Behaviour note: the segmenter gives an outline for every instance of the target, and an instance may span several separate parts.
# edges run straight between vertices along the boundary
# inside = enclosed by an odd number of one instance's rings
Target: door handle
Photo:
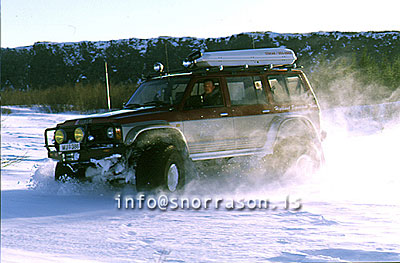
[[[261,111],[263,112],[261,113],[269,113],[271,111],[266,109]]]
[[[220,113],[221,118],[222,117],[224,117],[228,116],[228,113]]]

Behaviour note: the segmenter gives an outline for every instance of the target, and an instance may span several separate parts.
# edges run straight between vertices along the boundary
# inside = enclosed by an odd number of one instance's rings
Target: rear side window
[[[265,104],[269,104],[266,96],[265,89],[259,76],[247,76],[245,77],[230,77],[226,78],[229,93],[232,106],[233,105],[246,105]]]
[[[307,103],[311,101],[312,96],[309,91],[305,87],[301,78],[297,75],[278,75],[274,76],[268,76],[268,80],[271,90],[272,95],[275,102],[282,103],[298,102],[299,103]]]
[[[268,76],[268,80],[271,90],[272,96],[275,102],[290,102],[289,92],[288,91],[285,79],[285,77],[281,75],[276,75],[278,76]]]

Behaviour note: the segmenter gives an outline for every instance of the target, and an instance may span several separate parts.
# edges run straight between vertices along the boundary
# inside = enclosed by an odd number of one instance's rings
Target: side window
[[[188,109],[198,108],[215,107],[219,107],[224,106],[223,98],[221,89],[220,84],[218,79],[204,79],[197,81],[194,85],[189,98],[185,103],[185,108]]]
[[[306,90],[303,83],[301,78],[297,75],[288,76],[280,75],[275,76],[268,76],[268,80],[271,88],[271,92],[273,96],[274,101],[279,103],[283,103],[300,102],[304,103],[308,101],[312,98],[311,94]]]
[[[172,87],[172,92],[171,96],[173,101],[173,104],[177,104],[177,103],[181,102],[182,99],[187,85],[187,83],[175,83]]]
[[[297,102],[305,102],[310,101],[311,97],[311,94],[306,90],[300,77],[296,75],[297,76],[289,76],[285,79],[287,79],[287,85],[290,97],[291,100]]]
[[[284,76],[278,75],[276,76],[268,76],[268,80],[271,90],[272,95],[275,102],[289,102],[290,100],[289,94]]]
[[[255,77],[251,76],[246,77],[230,77],[226,78],[230,97],[232,105],[245,105],[264,104],[268,104],[268,102],[264,88],[261,79],[257,76]]]

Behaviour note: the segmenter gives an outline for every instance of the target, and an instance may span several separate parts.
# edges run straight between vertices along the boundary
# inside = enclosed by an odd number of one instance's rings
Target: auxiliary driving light
[[[59,144],[64,143],[62,142],[66,141],[66,134],[64,130],[60,129],[56,131],[54,137],[56,142]]]
[[[84,132],[83,128],[79,127],[75,129],[74,133],[74,137],[76,142],[82,142],[84,138],[85,133]]]

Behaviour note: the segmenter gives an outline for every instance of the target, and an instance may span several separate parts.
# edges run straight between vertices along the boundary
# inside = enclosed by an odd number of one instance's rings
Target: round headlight
[[[56,142],[59,144],[64,143],[62,142],[66,141],[66,134],[64,130],[60,129],[56,131],[54,137]]]
[[[109,127],[107,130],[107,137],[111,139],[114,138],[114,128],[113,127]]]
[[[83,128],[79,127],[75,129],[74,133],[74,137],[76,142],[81,142],[83,139],[85,134]]]

